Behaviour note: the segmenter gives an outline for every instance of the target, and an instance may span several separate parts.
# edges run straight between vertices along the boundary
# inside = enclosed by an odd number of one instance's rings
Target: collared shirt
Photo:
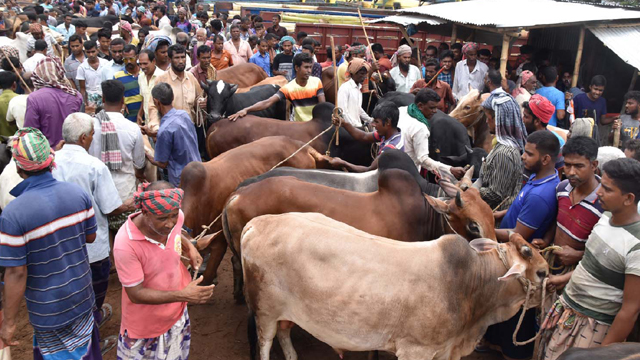
[[[41,88],[28,95],[27,104],[24,123],[25,127],[34,127],[40,130],[48,139],[51,147],[55,147],[62,139],[62,126],[64,121],[69,114],[80,111],[83,100],[82,96],[79,92],[74,96],[56,88]]]
[[[76,184],[86,192],[91,198],[97,224],[96,240],[92,243],[86,245],[90,264],[108,258],[110,252],[108,223],[106,215],[112,212],[122,205],[122,201],[117,194],[117,190],[107,166],[98,159],[92,156],[81,146],[72,144],[65,144],[63,148],[55,153],[56,168],[52,172],[55,179]]]
[[[29,95],[23,94],[12,98],[9,102],[7,111],[6,120],[10,123],[15,123],[19,129],[20,128],[24,127],[24,120],[26,111],[26,107],[28,96]]]
[[[18,129],[15,122],[8,122],[7,115],[10,101],[14,98],[20,96],[10,89],[5,89],[0,96],[0,136],[13,136]]]
[[[453,83],[452,72],[446,73],[443,70],[438,76],[438,80],[445,82],[451,87],[453,86]]]
[[[451,106],[456,102],[453,96],[451,89],[447,83],[440,80],[436,80],[433,86],[430,86],[429,89],[433,90],[439,95],[441,100],[439,101],[437,106],[438,110],[443,112],[448,113]],[[416,89],[421,89],[426,88],[427,83],[424,79],[420,79],[413,85],[410,92],[412,92]]]
[[[64,36],[64,42],[68,44],[69,38],[69,37],[75,34],[75,26],[72,24],[70,24],[69,29],[67,29],[64,23],[59,25],[54,29],[58,32]]]
[[[565,180],[560,182],[556,189],[556,196],[558,204],[557,223],[557,227],[569,237],[579,242],[585,243],[590,235],[593,228],[600,219],[604,211],[598,199],[596,192],[600,187],[599,184],[590,194],[575,205],[572,202],[570,194],[574,189],[569,182],[569,180]],[[600,178],[596,176],[599,183]]]
[[[38,62],[46,57],[43,53],[36,52],[22,64],[23,68],[25,72],[33,72]]]
[[[248,62],[255,64],[259,66],[266,72],[268,76],[272,76],[271,71],[271,59],[269,53],[265,53],[265,55],[263,55],[259,52],[258,52],[251,56],[251,57]]]
[[[563,292],[562,297],[569,306],[581,314],[606,324],[612,324],[622,305],[626,275],[640,276],[640,221],[624,226],[613,226],[609,217],[605,214],[600,219],[593,229],[586,244],[583,258],[578,264]]]
[[[112,60],[102,69],[101,74],[101,82],[108,80],[113,80],[116,73],[124,70],[126,68],[125,67],[124,63],[119,65],[120,64],[117,64]]]
[[[275,29],[274,26],[270,26],[272,27],[268,27],[266,31],[268,33],[273,33],[279,37],[280,38],[281,38],[288,35],[288,33],[287,29],[281,26],[278,26],[278,29]]]
[[[161,29],[165,26],[170,26],[171,28],[171,22],[169,18],[165,15],[159,20],[158,24],[158,28]]]
[[[47,44],[47,55],[49,56],[53,56],[55,55],[54,51],[53,46],[57,44],[57,43],[54,37],[47,33],[44,34],[44,39]],[[29,37],[27,41],[27,52],[31,52],[35,50],[35,45],[36,39],[31,35],[29,35]]]
[[[384,137],[379,135],[378,131],[374,131],[373,136],[375,140],[379,142],[378,156],[386,150],[391,149],[396,149],[403,150],[402,135],[400,131],[388,139]]]
[[[199,82],[207,83],[207,80],[216,80],[216,69],[209,63],[206,71],[205,72],[199,64],[193,67],[189,70],[195,77],[198,81]]]
[[[234,44],[232,38],[224,43],[223,48],[225,50],[231,55],[233,64],[236,65],[248,62],[251,57],[253,53],[249,44],[247,41],[241,39],[238,49]]]
[[[77,80],[77,71],[78,67],[83,63],[77,60],[74,54],[72,54],[67,57],[64,64],[65,74],[66,78],[72,80],[75,84],[77,89],[79,89],[79,80]]]
[[[460,99],[469,93],[469,86],[474,89],[482,90],[484,86],[484,79],[488,69],[487,65],[477,60],[473,71],[469,72],[469,67],[466,59],[457,63],[455,69],[455,75],[452,89],[454,96],[458,99]]]
[[[310,121],[313,117],[312,113],[313,107],[319,103],[319,96],[324,95],[323,86],[321,80],[315,77],[309,77],[306,86],[300,86],[295,79],[291,81],[280,89],[277,93],[282,100],[286,99],[292,102],[293,107],[294,121]]]
[[[180,185],[180,178],[182,170],[189,162],[196,161],[201,161],[195,127],[193,125],[187,112],[180,110],[172,109],[168,113],[163,116],[159,129],[157,137],[155,156],[155,160],[159,162],[168,162],[169,181],[176,187]]]
[[[344,110],[345,120],[352,125],[358,127],[363,125],[363,122],[371,122],[371,117],[362,108],[362,94],[360,90],[362,86],[356,84],[354,80],[350,79],[339,88],[337,102],[337,106]]]
[[[97,226],[90,196],[76,185],[55,180],[49,171],[39,175],[29,177],[11,190],[11,194],[16,197],[3,211],[0,217],[0,266],[5,267],[27,266],[25,297],[31,325],[37,330],[53,330],[62,328],[92,311],[95,302],[92,287],[91,273],[85,246],[86,236],[96,233]]]
[[[135,122],[137,121],[137,116],[139,112],[143,99],[140,93],[139,82],[138,82],[140,71],[137,77],[129,73],[125,70],[118,72],[114,74],[114,79],[120,81],[125,87],[124,97],[125,107],[125,117],[129,120]]]
[[[181,261],[182,247],[180,234],[184,220],[184,214],[180,211],[178,220],[168,237],[164,245],[145,236],[136,226],[133,220],[136,216],[141,216],[140,212],[132,214],[118,232],[115,238],[114,247],[114,258],[119,279],[124,289],[142,284],[146,288],[162,291],[177,291],[183,289],[190,281],[190,276],[186,268]],[[167,332],[181,317],[186,307],[186,302],[175,302],[155,305],[139,304],[133,303],[123,289],[122,294],[122,311],[120,332],[121,336],[126,331],[130,338],[141,339],[157,337]]]
[[[214,52],[212,51],[211,59],[211,63],[217,71],[218,70],[222,70],[227,68],[233,65],[235,63],[233,63],[231,54],[227,51],[223,49],[221,56],[219,58],[215,56]]]
[[[196,99],[202,94],[202,90],[197,80],[193,74],[187,71],[182,72],[184,75],[181,80],[173,70],[174,69],[170,69],[156,79],[156,83],[164,82],[169,84],[172,87],[174,95],[173,108],[186,111],[194,122],[196,118]],[[150,120],[152,122],[157,121],[159,124],[159,118],[156,107],[151,103],[149,104]]]
[[[528,181],[522,188],[518,195],[510,207],[500,225],[501,229],[513,229],[519,223],[535,231],[530,239],[525,239],[528,241],[538,238],[542,238],[545,234],[550,224],[556,219],[557,205],[557,200],[555,194],[555,190],[559,182],[558,172],[554,170],[554,174],[541,179],[535,179],[536,175],[532,174]]]
[[[156,83],[157,78],[166,72],[156,66],[153,74],[151,79],[147,79],[147,75],[143,74],[138,77],[138,82],[141,94],[143,98],[143,106],[145,117],[145,122],[148,123],[150,119],[149,108],[149,104],[153,103],[151,92]]]
[[[399,65],[390,70],[390,74],[396,84],[396,91],[408,93],[415,82],[421,78],[421,74],[419,69],[415,66],[410,64],[409,66],[409,70],[406,77],[401,73]]]
[[[111,174],[121,200],[124,201],[130,198],[136,190],[136,184],[135,169],[141,169],[145,167],[146,159],[142,134],[137,124],[126,119],[121,113],[111,112],[106,112],[115,127],[118,137],[122,158],[122,166],[119,170],[111,171]],[[89,150],[89,154],[101,160],[102,142],[102,135],[101,125],[98,120],[94,118],[94,136]]]
[[[99,58],[98,68],[94,69],[89,63],[88,57],[77,69],[76,80],[85,82],[85,90],[87,94],[87,100],[85,105],[102,105],[102,93],[101,82],[103,81],[101,77],[106,68],[110,66],[107,60]]]

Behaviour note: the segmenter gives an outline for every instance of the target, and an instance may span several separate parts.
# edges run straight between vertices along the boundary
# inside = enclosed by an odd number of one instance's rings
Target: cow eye
[[[474,222],[470,222],[472,223],[469,223],[467,227],[468,227],[468,231],[473,234],[478,234],[479,236],[480,230],[478,224]]]
[[[464,107],[465,110],[469,110],[471,107],[468,105]]]
[[[539,270],[536,272],[537,276],[541,279],[543,279],[547,276],[547,272],[544,270]]]

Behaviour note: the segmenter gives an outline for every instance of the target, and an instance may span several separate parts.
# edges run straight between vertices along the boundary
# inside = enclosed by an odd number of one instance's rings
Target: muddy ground
[[[236,305],[232,295],[232,275],[229,252],[223,262],[219,274],[220,284],[216,287],[211,303],[204,305],[196,305],[188,307],[192,325],[192,337],[190,359],[195,360],[222,360],[237,359],[248,360],[249,356],[246,326],[247,311],[245,306]],[[338,355],[327,345],[317,340],[296,326],[292,332],[292,340],[300,359],[309,360],[335,360],[339,359]],[[20,345],[12,349],[12,360],[29,360],[33,358],[32,349],[32,329],[28,322],[26,307],[23,302],[19,315],[19,322],[16,340],[20,341]],[[100,329],[101,336],[117,335],[119,330],[121,287],[116,274],[112,274],[106,301],[113,306],[114,313],[112,318]],[[502,359],[496,353],[480,354],[474,353],[463,359],[468,360],[497,360]],[[367,360],[367,353],[345,353],[344,360]],[[275,340],[270,359],[277,360],[283,360],[282,352]],[[116,360],[116,348],[104,355],[104,360]],[[391,354],[381,354],[380,359],[385,360],[396,359]]]

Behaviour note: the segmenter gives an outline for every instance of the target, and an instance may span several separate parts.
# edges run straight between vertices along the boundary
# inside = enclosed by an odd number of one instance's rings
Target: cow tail
[[[248,339],[250,352],[250,360],[256,360],[258,352],[258,337],[256,320],[254,310],[249,309],[247,328]]]
[[[227,207],[225,206],[222,213],[222,218],[221,218],[223,233],[227,241],[228,245],[232,252],[232,254],[240,259],[238,252],[238,250],[234,248],[234,246],[231,232],[230,232],[227,213]]]

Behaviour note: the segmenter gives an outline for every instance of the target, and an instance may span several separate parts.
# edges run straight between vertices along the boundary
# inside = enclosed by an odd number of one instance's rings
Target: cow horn
[[[208,94],[209,89],[209,85],[204,83],[205,82],[200,81],[200,85],[203,90]]]
[[[455,201],[456,206],[459,208],[463,208],[464,204],[462,199],[461,198],[461,194],[459,190],[456,194]]]
[[[522,247],[521,245],[520,251],[521,255],[527,260],[532,258],[533,257],[533,253],[532,249],[528,246],[527,245],[523,245]]]

